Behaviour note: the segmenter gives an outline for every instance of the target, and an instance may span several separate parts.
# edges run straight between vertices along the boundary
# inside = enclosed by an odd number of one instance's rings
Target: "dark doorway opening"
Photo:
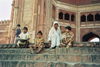
[[[83,15],[81,17],[81,22],[86,22],[86,17],[87,16]]]
[[[63,19],[63,13],[61,11],[59,14],[59,19]]]
[[[100,37],[97,35],[91,32],[87,34],[82,37],[82,42],[89,42],[92,38],[96,37],[100,39]]]
[[[69,20],[70,15],[67,13],[65,15],[65,20]]]
[[[95,21],[100,21],[100,14],[97,13],[95,16]]]
[[[75,19],[75,17],[72,13],[71,17],[71,21],[74,21]]]
[[[91,14],[90,13],[87,17],[87,21],[93,21],[93,15]]]

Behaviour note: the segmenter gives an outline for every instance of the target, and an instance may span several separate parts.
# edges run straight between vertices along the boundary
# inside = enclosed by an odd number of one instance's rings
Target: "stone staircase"
[[[60,48],[52,49],[46,48],[42,50],[40,54],[30,54],[30,52],[31,52],[29,48],[21,48],[23,49],[19,48],[0,48],[0,67],[100,67],[100,48],[98,47],[74,47],[70,48]]]

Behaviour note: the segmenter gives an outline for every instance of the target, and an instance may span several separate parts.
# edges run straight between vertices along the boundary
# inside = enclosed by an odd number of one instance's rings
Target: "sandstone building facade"
[[[0,21],[0,44],[6,44],[7,42],[9,29],[10,20],[3,20],[5,21]]]
[[[11,20],[9,26],[9,31],[7,41],[6,43],[13,43],[14,41],[14,35],[16,27],[17,24],[21,24],[21,29],[25,26],[27,26],[29,29],[29,33],[31,36],[31,40],[29,41],[33,42],[32,41],[36,36],[36,34],[40,29],[43,33],[43,37],[44,37],[46,42],[47,42],[48,36],[49,31],[52,26],[52,23],[56,20],[58,20],[60,24],[61,28],[61,30],[62,34],[65,30],[64,27],[69,25],[70,26],[72,27],[72,31],[73,31],[75,36],[74,38],[75,42],[87,42],[96,37],[100,38],[100,0],[13,0],[12,5]]]

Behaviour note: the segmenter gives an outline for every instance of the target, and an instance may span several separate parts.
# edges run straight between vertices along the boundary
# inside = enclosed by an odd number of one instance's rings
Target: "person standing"
[[[56,47],[59,47],[60,45],[60,41],[62,38],[61,37],[61,33],[60,26],[58,22],[59,21],[55,21],[53,24],[53,26],[50,31],[49,34],[48,40],[49,42],[50,48],[52,48],[52,49]]]
[[[18,23],[17,28],[15,32],[15,41],[14,43],[17,44],[18,40],[16,40],[18,38],[20,38],[19,35],[21,32],[21,28],[20,30],[21,25],[19,24]]]

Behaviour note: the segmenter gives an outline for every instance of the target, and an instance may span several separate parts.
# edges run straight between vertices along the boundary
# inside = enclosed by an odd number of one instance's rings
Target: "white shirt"
[[[24,35],[23,31],[19,36],[21,37],[19,38],[26,39],[30,38],[28,33],[25,33]]]

